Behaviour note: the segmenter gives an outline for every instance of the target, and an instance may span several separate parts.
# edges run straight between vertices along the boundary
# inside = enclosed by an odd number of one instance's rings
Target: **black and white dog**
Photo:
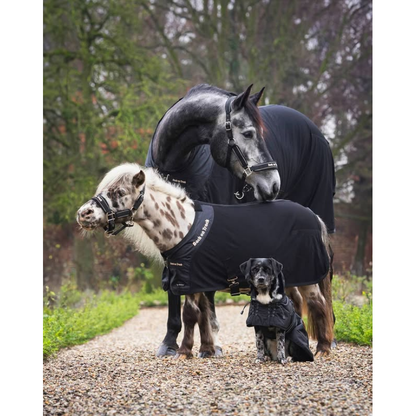
[[[313,361],[313,355],[309,347],[308,335],[301,318],[295,311],[292,301],[285,294],[285,284],[282,264],[272,258],[252,258],[240,265],[240,269],[251,286],[251,302],[246,326],[254,326],[255,330],[257,353],[256,363],[263,362],[269,359],[276,361],[284,365],[287,361],[287,356],[291,356],[293,361]]]

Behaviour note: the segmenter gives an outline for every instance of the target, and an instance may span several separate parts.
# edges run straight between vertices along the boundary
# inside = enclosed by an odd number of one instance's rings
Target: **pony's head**
[[[107,173],[99,185],[96,192],[96,196],[81,206],[77,213],[77,222],[83,229],[89,231],[94,230],[99,227],[107,227],[114,228],[113,225],[124,223],[131,220],[141,203],[140,194],[143,200],[143,191],[145,179],[145,174],[137,164],[125,164],[116,167]]]
[[[280,189],[280,175],[264,141],[263,135],[264,127],[257,105],[263,93],[264,88],[257,93],[250,96],[252,84],[245,91],[234,98],[230,98],[227,102],[225,110],[220,116],[211,141],[211,153],[214,159],[220,166],[228,168],[234,175],[244,180],[253,187],[255,198],[262,201],[276,199]]]

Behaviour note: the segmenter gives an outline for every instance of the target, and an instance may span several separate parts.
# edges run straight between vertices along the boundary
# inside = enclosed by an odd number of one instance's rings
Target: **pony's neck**
[[[158,249],[162,253],[176,246],[184,237],[187,234],[193,223],[195,218],[194,204],[192,200],[186,196],[177,197],[163,192],[147,189],[145,198],[142,205],[136,215],[135,220],[147,235],[151,239]]]
[[[211,139],[219,117],[224,111],[224,106],[228,95],[215,91],[207,91],[205,92],[197,93],[186,96],[169,110],[159,124],[152,143],[152,151],[154,160],[161,171],[165,171],[174,170],[185,163],[190,153],[196,146],[209,143]]]

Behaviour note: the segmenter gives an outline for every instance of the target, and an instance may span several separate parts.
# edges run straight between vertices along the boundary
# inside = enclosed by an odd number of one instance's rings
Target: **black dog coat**
[[[255,300],[251,301],[246,325],[249,327],[259,326],[264,327],[276,327],[285,332],[285,338],[288,344],[288,352],[294,361],[314,361],[313,355],[309,347],[308,335],[301,318],[295,311],[292,301],[285,295],[279,300],[274,300],[270,303],[265,305]],[[270,333],[271,337],[274,337],[275,333]]]
[[[249,288],[248,284],[239,267],[247,258],[264,257],[271,257],[285,265],[286,287],[319,283],[327,274],[329,267],[329,261],[325,246],[322,242],[320,224],[317,218],[311,210],[291,201],[277,200],[272,202],[240,204],[235,206],[195,203],[195,220],[189,232],[178,245],[162,254],[167,263],[163,275],[163,288],[179,295],[210,291],[224,290],[234,284],[242,288]]]
[[[281,179],[281,189],[278,198],[293,201],[310,208],[324,221],[330,234],[335,231],[334,220],[333,197],[335,190],[335,173],[332,153],[328,142],[316,126],[305,116],[299,112],[284,106],[276,105],[258,107],[265,126],[265,142],[273,160],[277,161],[279,174]],[[209,145],[201,145],[193,149],[190,156],[185,164],[170,172],[160,171],[169,181],[182,185],[187,191],[191,198],[212,203],[231,205],[254,201],[254,190],[248,191],[242,200],[238,201],[234,196],[234,192],[242,189],[244,182],[233,175],[226,169],[216,164],[212,158]],[[146,167],[159,168],[153,157],[151,143],[146,160]]]

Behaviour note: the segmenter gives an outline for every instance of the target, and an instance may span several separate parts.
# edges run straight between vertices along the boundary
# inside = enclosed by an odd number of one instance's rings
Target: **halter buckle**
[[[226,121],[225,126],[225,130],[227,131],[231,131],[231,121]]]
[[[244,172],[245,177],[246,177],[250,176],[253,172],[250,167],[248,167],[243,170]]]
[[[110,212],[109,212],[105,215],[107,215],[107,222],[114,221],[115,221],[116,217],[114,212],[112,211]]]

